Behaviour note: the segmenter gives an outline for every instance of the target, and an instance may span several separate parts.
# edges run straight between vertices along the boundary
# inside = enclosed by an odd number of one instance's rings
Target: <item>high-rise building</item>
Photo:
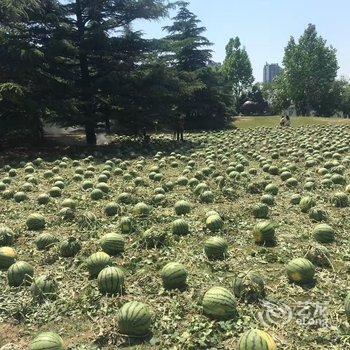
[[[275,64],[270,64],[266,63],[264,67],[263,74],[263,83],[271,83],[274,79],[277,76],[282,73],[282,69],[277,63]]]

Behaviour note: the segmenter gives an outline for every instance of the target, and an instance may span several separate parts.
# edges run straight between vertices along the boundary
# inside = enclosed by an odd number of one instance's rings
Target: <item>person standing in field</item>
[[[284,126],[289,127],[291,126],[291,121],[289,116],[287,115],[285,118],[285,122]]]

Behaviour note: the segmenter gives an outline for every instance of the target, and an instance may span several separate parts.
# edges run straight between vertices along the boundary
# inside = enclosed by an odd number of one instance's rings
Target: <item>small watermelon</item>
[[[108,254],[114,256],[124,252],[125,241],[123,236],[119,234],[113,233],[109,233],[105,235],[100,239],[100,244],[103,251]]]
[[[98,252],[93,254],[88,258],[86,260],[86,265],[88,270],[91,277],[97,277],[101,270],[108,266],[112,266],[112,260],[110,256],[107,253],[103,252]]]
[[[313,281],[315,273],[315,266],[308,259],[302,258],[296,258],[288,263],[286,268],[287,274],[288,277],[291,282],[293,282],[301,284],[309,283]]]
[[[42,332],[31,342],[30,346],[30,350],[63,350],[64,346],[62,338],[57,334],[52,332]]]
[[[213,237],[210,237],[205,243],[204,247],[204,251],[208,259],[212,259],[213,260],[218,259],[223,259],[227,255],[228,245],[227,241],[224,238],[217,236]]]
[[[236,301],[234,295],[230,291],[225,288],[221,287],[211,287],[204,295],[202,301],[203,311],[205,315],[211,318],[219,320],[225,320],[234,318],[237,314],[236,305]]]
[[[12,286],[17,287],[21,285],[26,285],[31,284],[34,273],[34,269],[29,263],[22,261],[18,261],[10,266],[7,272],[7,276],[9,285]]]
[[[149,310],[148,306],[140,302],[132,301],[127,303],[122,306],[119,312],[118,323],[120,333],[125,334],[129,336],[145,336],[150,333],[151,321],[151,314]]]
[[[185,287],[186,285],[187,278],[188,274],[185,268],[182,264],[175,262],[171,262],[166,265],[163,268],[161,272],[162,279],[164,288],[167,289],[181,289]]]
[[[335,239],[335,232],[332,227],[326,224],[319,224],[314,228],[313,233],[315,240],[320,243],[332,243]]]
[[[253,329],[244,333],[240,338],[238,343],[237,350],[277,350],[277,347],[272,337],[267,333],[263,331],[257,329]]]
[[[16,251],[13,248],[9,247],[0,247],[0,269],[5,269],[9,268],[13,263],[14,265],[17,255]]]
[[[104,294],[120,294],[123,292],[124,282],[124,275],[123,271],[119,268],[115,267],[104,267],[106,268],[102,269],[98,275],[97,281],[100,292]]]

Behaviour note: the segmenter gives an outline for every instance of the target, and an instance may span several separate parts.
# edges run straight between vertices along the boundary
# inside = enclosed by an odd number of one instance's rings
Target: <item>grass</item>
[[[350,182],[350,139],[349,126],[323,125],[284,129],[237,129],[212,133],[208,132],[188,135],[189,141],[181,145],[160,135],[147,150],[134,143],[124,141],[123,148],[101,147],[89,159],[87,150],[80,148],[76,152],[54,151],[47,150],[40,155],[45,161],[32,173],[38,182],[27,194],[29,199],[20,203],[0,197],[0,225],[11,227],[16,237],[13,247],[17,251],[19,259],[31,263],[35,269],[35,277],[50,273],[58,281],[59,291],[56,300],[40,302],[33,298],[29,287],[9,288],[6,278],[6,271],[0,271],[0,347],[4,346],[25,349],[38,332],[51,330],[62,335],[68,349],[117,349],[153,350],[176,349],[180,350],[235,349],[242,333],[252,328],[260,328],[271,334],[276,341],[278,349],[293,350],[344,350],[350,347],[350,326],[344,311],[344,300],[349,291],[350,231],[349,208],[335,208],[329,200],[337,191],[345,191]],[[250,304],[237,300],[238,317],[234,320],[218,321],[209,319],[202,313],[201,300],[206,290],[213,286],[223,286],[231,290],[234,277],[246,271],[258,272],[265,281],[268,301],[282,305],[267,325],[258,317],[265,309],[262,303]],[[316,283],[304,286],[289,283],[284,266],[292,259],[304,256],[315,242],[312,233],[316,223],[296,205],[289,203],[293,194],[312,196],[329,217],[328,222],[336,231],[336,241],[328,246],[332,263],[330,268],[316,267]],[[83,262],[89,255],[100,250],[99,238],[108,232],[119,232],[120,216],[132,216],[135,223],[134,233],[125,236],[126,246],[125,253],[113,258],[114,263],[125,271],[126,290],[124,295],[111,297],[99,294],[96,280],[89,277]],[[126,338],[118,332],[118,309],[125,303],[132,300],[141,301],[148,305],[153,315],[152,335],[146,340]],[[252,216],[252,207],[260,202],[264,191],[262,181],[275,183],[279,190],[274,205],[269,206],[269,219],[276,224],[277,245],[272,247],[260,246],[254,243],[252,231],[258,220]],[[82,251],[74,258],[61,258],[57,245],[46,251],[37,250],[35,244],[36,232],[28,231],[25,224],[26,218],[35,211],[44,215],[47,224],[44,231],[52,234],[62,241],[69,236],[75,236],[82,243]],[[108,181],[109,191],[102,200],[92,201],[89,192],[82,189],[82,181],[73,180],[76,169],[72,162],[77,159],[84,172],[91,166],[93,171],[92,182],[97,185],[99,176],[105,168],[105,159],[112,159],[115,163]],[[180,176],[197,177],[209,187],[215,198],[214,203],[203,203],[190,186],[175,185],[174,189],[166,192],[166,201],[158,205],[153,202],[155,190],[170,181],[175,183]],[[296,314],[290,322],[286,322],[288,307],[295,308],[302,302],[309,302],[312,308],[319,303],[326,304],[328,326],[301,325]],[[17,169],[17,174],[6,188],[19,192],[28,180],[24,165],[39,156],[34,152],[26,154],[22,151],[18,156],[14,153],[0,164],[0,180],[9,177],[5,164]],[[181,262],[188,270],[188,288],[183,291],[167,291],[163,289],[160,274],[162,267],[171,260]],[[191,203],[191,212],[183,218],[190,224],[191,233],[183,238],[171,234],[171,223],[178,218],[174,210],[175,203],[183,198]],[[214,234],[225,238],[229,245],[228,257],[221,261],[209,261],[203,253],[204,241]],[[65,182],[61,198],[52,198],[46,206],[36,203],[39,193],[48,193],[55,181],[43,175],[48,170],[52,170]],[[265,162],[277,166],[280,170],[294,164],[290,171],[298,182],[296,187],[287,187],[280,177],[271,175],[261,168]],[[147,248],[142,241],[142,233],[148,229],[164,232],[169,236],[165,245],[158,248]],[[129,192],[134,200],[131,204],[120,204],[120,214],[114,217],[107,217],[103,211],[107,203],[117,200],[121,192]],[[215,209],[224,219],[224,229],[216,233],[209,232],[205,225],[205,213]],[[333,167],[328,173],[342,172],[347,184],[323,186],[322,181],[327,177],[317,171],[324,166]],[[65,198],[72,198],[78,203],[74,218],[66,219],[60,214],[61,204]],[[141,200],[152,207],[151,214],[143,219],[133,214],[133,205]],[[164,178],[158,182],[148,178],[156,165]],[[238,164],[244,164],[244,173],[231,173]],[[306,189],[304,184],[312,179],[316,187]],[[142,177],[144,184],[135,185],[135,177]],[[258,193],[254,194],[249,191],[249,185],[257,187]],[[114,175],[115,168],[122,168],[123,175]],[[249,174],[248,169],[256,169],[256,175]],[[274,123],[278,118],[263,118]],[[220,182],[214,175],[223,176]]]
[[[275,127],[279,126],[280,116],[255,116],[253,117],[240,117],[236,119],[234,123],[237,127],[241,129],[245,129],[257,127]],[[350,125],[350,119],[332,118],[307,117],[306,117],[291,117],[292,126],[295,127],[307,126],[316,125]]]

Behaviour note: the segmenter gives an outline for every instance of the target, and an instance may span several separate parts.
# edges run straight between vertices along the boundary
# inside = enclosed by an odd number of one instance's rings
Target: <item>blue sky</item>
[[[243,0],[189,0],[189,9],[197,15],[207,29],[206,36],[214,43],[213,50],[213,59],[219,62],[223,60],[225,55],[225,46],[230,37],[239,36],[249,55],[252,63],[254,75],[257,81],[261,81],[263,68],[266,61],[270,63],[282,63],[283,51],[291,35],[298,38],[309,23],[315,24],[319,33],[338,51],[339,75],[350,79],[350,0]],[[161,28],[172,22],[169,18],[156,22],[136,22],[133,28],[142,30],[146,37],[153,37],[158,38],[165,35]]]

